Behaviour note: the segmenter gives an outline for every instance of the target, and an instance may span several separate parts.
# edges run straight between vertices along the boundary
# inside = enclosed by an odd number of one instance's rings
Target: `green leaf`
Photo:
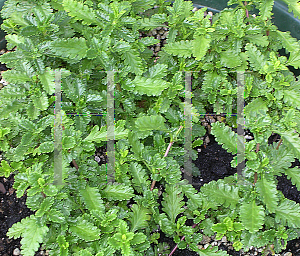
[[[191,57],[191,56],[194,50],[195,55],[199,56],[198,57],[198,59],[201,55],[200,53],[196,53],[193,47],[196,43],[197,46],[197,43],[192,42],[194,41],[189,41],[187,40],[185,41],[181,40],[183,41],[169,43],[164,46],[164,51],[174,56],[182,57],[186,58]]]
[[[69,252],[68,248],[69,246],[69,242],[67,242],[65,237],[61,235],[60,234],[57,238],[57,242],[60,247],[60,256],[68,256],[68,252]]]
[[[49,42],[49,47],[52,53],[57,56],[59,57],[66,58],[70,60],[74,63],[75,63],[86,57],[87,51],[88,49],[86,44],[86,40],[82,37],[80,38],[79,38],[58,39],[54,41]]]
[[[22,236],[21,243],[22,244],[21,249],[21,254],[24,255],[34,255],[35,252],[39,249],[40,245],[40,243],[42,243],[44,237],[47,233],[49,229],[48,228],[47,226],[41,226],[36,219],[34,215],[31,215],[14,224],[8,231],[7,235],[11,238],[13,237],[16,238]]]
[[[300,205],[291,200],[285,198],[279,205],[276,209],[275,211],[276,215],[275,219],[278,221],[280,220],[282,223],[282,225],[287,225],[293,228],[300,228]]]
[[[134,49],[130,49],[129,51],[123,51],[122,54],[122,58],[124,61],[125,65],[129,66],[131,71],[137,75],[141,75],[143,73],[144,69],[144,68],[141,57],[140,57],[138,52]]]
[[[44,89],[47,93],[48,95],[52,95],[55,91],[55,82],[54,84],[55,78],[55,72],[48,67],[47,67],[45,72],[44,73],[39,75],[39,78],[42,84]]]
[[[292,51],[290,54],[287,64],[288,65],[290,65],[296,68],[296,69],[299,68],[300,68],[300,51]]]
[[[63,0],[62,3],[63,6],[65,10],[71,17],[75,17],[77,20],[81,20],[83,21],[82,24],[89,25],[93,23],[98,23],[96,24],[101,25],[101,23],[97,22],[96,16],[94,10],[92,9],[80,2],[71,0]]]
[[[72,224],[69,227],[69,231],[73,233],[81,239],[88,242],[90,241],[94,241],[100,239],[100,230],[95,226],[91,223],[79,217],[78,219],[77,217],[76,225]]]
[[[46,197],[41,204],[39,209],[40,210],[36,211],[35,216],[38,217],[42,217],[48,210],[49,212],[50,207],[52,206],[54,202],[54,198],[52,197]]]
[[[300,50],[300,47],[296,38],[293,38],[290,34],[290,32],[284,32],[277,30],[276,32],[278,36],[278,37],[286,50],[291,53],[294,52],[296,52]]]
[[[143,193],[144,189],[149,183],[148,178],[149,178],[146,172],[142,167],[141,165],[135,162],[131,162],[130,165],[130,173],[132,176],[132,182],[135,189],[138,193]]]
[[[253,35],[245,36],[245,39],[249,40],[249,42],[255,45],[266,47],[267,47],[269,43],[268,38],[269,37],[262,35],[264,34],[255,34]]]
[[[261,1],[259,5],[260,14],[263,20],[265,20],[269,18],[271,18],[271,12],[273,8],[274,2],[274,0],[263,0],[265,1]]]
[[[278,131],[283,141],[283,143],[285,143],[289,149],[293,152],[295,157],[299,159],[300,159],[300,139],[299,134],[295,132],[292,130],[288,131],[286,131],[284,132]]]
[[[165,64],[157,64],[149,68],[149,78],[154,79],[160,79],[166,76],[167,74],[167,70],[168,66]]]
[[[136,119],[135,124],[136,128],[140,131],[159,130],[163,131],[167,131],[167,129],[165,125],[165,120],[162,116],[158,115],[153,115],[151,116],[144,116],[137,118]]]
[[[300,191],[300,169],[297,167],[293,167],[295,168],[288,168],[285,172],[285,173],[288,177],[289,178],[291,179],[293,185],[296,185],[298,191]]]
[[[12,169],[6,160],[2,160],[1,162],[0,171],[0,176],[4,176],[4,177],[8,178],[13,171]]]
[[[146,94],[149,96],[157,96],[161,95],[162,91],[170,87],[171,83],[166,81],[162,79],[154,79],[138,76],[136,76],[134,80],[132,82],[135,87],[134,90],[134,92],[141,94],[141,95]]]
[[[265,100],[261,98],[256,98],[248,104],[245,108],[245,113],[248,114],[253,113],[257,114],[261,112],[266,113],[268,110],[267,104]]]
[[[274,181],[269,181],[264,177],[266,176],[262,176],[261,180],[258,180],[256,184],[256,188],[263,202],[266,206],[270,213],[274,213],[276,208],[278,204],[278,201],[276,185]]]
[[[193,56],[197,59],[195,60],[200,60],[204,57],[210,46],[211,39],[209,38],[207,38],[203,35],[199,35],[201,36],[196,36],[194,41],[193,42],[193,46],[192,50]]]
[[[220,54],[220,56],[221,64],[225,66],[230,68],[234,68],[242,64],[242,61],[240,57],[237,53],[232,50],[227,50],[229,51],[222,51]]]
[[[3,79],[9,83],[24,83],[30,81],[31,81],[31,77],[30,77],[24,72],[17,71],[13,70],[8,70],[2,73],[2,75]]]
[[[216,122],[211,124],[212,128],[211,133],[215,136],[217,141],[220,145],[221,142],[223,148],[227,150],[230,153],[237,154],[237,135],[230,127],[225,125],[225,123],[220,122]]]
[[[65,136],[67,137],[63,137],[62,140],[62,147],[64,150],[72,148],[76,145],[75,138],[70,136]]]
[[[102,126],[99,132],[99,126],[97,125],[95,125],[88,136],[83,140],[89,142],[90,142],[94,141],[99,143],[99,142],[103,141],[107,141],[107,128],[106,126]],[[124,139],[127,138],[128,134],[128,130],[123,128],[122,125],[117,125],[119,124],[121,120],[120,119],[117,123],[113,134],[115,139],[118,140]]]
[[[170,219],[172,223],[175,223],[175,220],[178,214],[182,213],[185,209],[181,207],[185,205],[185,203],[183,201],[183,196],[181,193],[181,189],[175,187],[177,186],[173,185],[168,185],[163,195],[164,195],[164,198],[161,204],[162,204],[163,208],[163,211],[166,212]]]
[[[289,11],[289,12],[293,12],[295,18],[300,17],[300,4],[298,0],[283,0],[287,5],[288,3]]]
[[[90,211],[95,210],[99,211],[99,212],[103,213],[105,212],[105,208],[104,203],[99,192],[97,188],[95,187],[85,186],[87,187],[83,190],[80,190],[80,194],[82,197],[85,204]]]
[[[244,226],[250,233],[254,233],[258,231],[263,227],[264,222],[265,212],[263,206],[257,206],[255,202],[255,200],[254,200],[250,203],[243,203],[240,208],[240,217],[241,221]]]
[[[190,184],[187,184],[179,186],[181,187],[183,192],[188,199],[190,199],[188,202],[189,209],[191,210],[195,210],[198,208],[202,207],[202,199],[199,193],[197,193],[197,190]]]
[[[41,143],[39,147],[38,148],[38,152],[41,153],[49,153],[54,151],[54,142],[52,141],[53,142],[47,141],[49,142],[45,142]]]
[[[134,191],[132,188],[132,187],[121,184],[107,185],[105,189],[102,192],[103,197],[111,201],[112,200],[120,200],[118,201],[126,200],[130,200],[134,195]]]
[[[147,227],[148,225],[147,221],[148,221],[151,219],[149,210],[146,208],[142,206],[135,204],[131,206],[132,213],[131,211],[129,220],[131,223],[131,230],[129,231],[133,232],[139,229],[142,229]]]
[[[65,216],[63,215],[64,214],[54,209],[51,209],[48,213],[48,217],[50,221],[57,223],[64,223],[65,221]]]
[[[48,98],[47,96],[43,91],[41,96],[37,96],[35,95],[31,96],[32,101],[34,105],[34,107],[35,107],[40,110],[43,111],[47,109],[49,105]]]
[[[220,205],[224,204],[225,208],[226,207],[230,206],[231,208],[235,207],[238,203],[240,198],[238,193],[239,189],[236,187],[231,186],[225,183],[221,180],[217,181],[212,181],[209,183],[201,187],[201,192],[209,199],[207,200],[211,200],[216,203],[214,204]]]
[[[266,62],[265,58],[262,54],[257,48],[256,46],[250,43],[249,43],[245,46],[246,52],[246,54],[250,62],[250,64],[255,71],[259,71],[260,73],[262,72]]]
[[[300,110],[300,90],[299,90],[292,88],[288,88],[290,89],[286,89],[282,90],[284,98],[284,102],[289,104],[291,106],[296,108]]]

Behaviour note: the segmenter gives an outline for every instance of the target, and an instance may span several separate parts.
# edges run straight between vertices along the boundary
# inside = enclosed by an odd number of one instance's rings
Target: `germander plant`
[[[217,234],[217,239],[226,236],[233,244],[235,249],[247,251],[250,246],[272,246],[277,253],[285,247],[288,240],[299,237],[300,225],[300,205],[284,197],[276,188],[276,175],[286,174],[300,190],[299,168],[290,168],[291,162],[300,157],[299,118],[300,87],[298,79],[288,70],[288,66],[299,67],[300,44],[286,32],[281,32],[271,23],[271,13],[274,1],[228,1],[238,6],[226,9],[212,18],[204,15],[205,8],[192,13],[192,2],[177,0],[173,3],[166,1],[78,1],[74,0],[24,1],[7,0],[1,13],[4,19],[2,27],[7,33],[8,49],[16,47],[15,51],[4,54],[0,59],[10,70],[3,73],[3,78],[10,83],[1,90],[0,139],[3,155],[0,174],[7,177],[12,173],[16,175],[14,186],[18,197],[27,194],[27,206],[36,213],[9,228],[8,237],[22,237],[22,255],[34,255],[41,244],[50,251],[50,255],[156,255],[165,247],[159,243],[160,231],[173,238],[179,249],[188,248],[202,255],[228,255],[223,251],[217,251],[218,247],[201,249],[197,246],[202,239],[201,229],[207,235]],[[199,122],[199,116],[212,108],[217,113],[237,113],[237,71],[244,73],[245,128],[254,133],[254,139],[247,142],[232,130],[233,118],[227,118],[227,124],[218,122],[212,125],[212,132],[223,147],[234,155],[242,151],[244,141],[246,165],[241,182],[236,175],[204,185],[199,192],[183,178],[180,168],[184,162],[184,145],[185,72],[193,71],[192,98],[192,147],[199,146],[205,131]],[[106,165],[99,166],[93,158],[96,147],[105,146],[107,139],[107,89],[109,82],[107,71],[114,71],[115,95],[115,182],[107,184]],[[62,173],[63,185],[54,184],[54,139],[55,75],[61,72],[62,108]],[[139,38],[139,32],[148,30],[165,25],[168,29],[167,44],[159,54],[159,59],[155,62],[148,47],[159,42],[152,37]],[[268,145],[268,139],[273,131],[281,136],[280,143]],[[286,1],[297,17],[300,7],[296,1]],[[280,48],[286,48],[289,57],[277,55]],[[242,160],[236,155],[232,164],[235,168]],[[149,13],[145,12],[155,5],[160,7]],[[196,160],[197,155],[194,149],[190,155]],[[249,14],[257,8],[256,17]]]

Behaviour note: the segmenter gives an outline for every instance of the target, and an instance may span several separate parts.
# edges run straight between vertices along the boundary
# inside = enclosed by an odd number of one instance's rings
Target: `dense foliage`
[[[9,237],[22,237],[22,255],[32,256],[41,244],[50,251],[50,255],[158,255],[158,247],[162,256],[163,245],[159,244],[159,230],[175,240],[179,249],[188,248],[202,255],[228,255],[223,251],[216,252],[218,247],[201,249],[197,246],[202,239],[201,228],[206,235],[217,234],[217,238],[227,237],[236,250],[273,245],[276,253],[285,247],[287,241],[300,236],[300,205],[284,197],[276,188],[276,175],[286,174],[300,191],[300,168],[289,168],[295,159],[300,159],[300,82],[287,67],[300,68],[300,43],[287,32],[280,32],[271,21],[273,0],[228,1],[236,7],[226,9],[212,17],[204,15],[205,8],[192,13],[193,5],[191,1],[177,0],[173,3],[160,0],[101,1],[53,0],[49,1],[29,0],[23,1],[7,0],[1,12],[4,21],[2,27],[7,33],[8,49],[16,49],[0,57],[10,70],[3,73],[3,77],[9,84],[0,90],[0,149],[4,152],[0,170],[1,177],[15,173],[15,187],[18,198],[27,192],[27,206],[36,213],[13,225],[8,232]],[[184,164],[187,116],[184,110],[192,112],[191,148],[201,145],[205,131],[198,118],[212,109],[217,113],[238,113],[239,79],[244,83],[245,118],[241,120],[229,116],[226,123],[217,122],[212,125],[212,132],[223,147],[235,156],[232,166],[236,167],[246,158],[246,164],[242,176],[235,175],[204,185],[198,193],[182,176],[181,168]],[[115,182],[107,182],[107,165],[99,166],[94,158],[95,147],[107,145],[108,95],[107,88],[115,84],[114,96]],[[54,184],[55,150],[54,145],[55,125],[55,81],[61,77],[62,146],[62,185]],[[148,47],[159,42],[152,37],[140,38],[139,33],[161,26],[168,27],[167,45],[159,52],[159,59],[155,62]],[[254,140],[246,141],[231,129],[237,123],[254,133]],[[188,93],[184,79],[191,73],[193,78],[191,107],[184,102]],[[285,0],[296,17],[300,14],[300,7],[296,0]],[[268,139],[273,132],[281,136],[280,143],[268,145]],[[193,149],[189,152],[193,160],[197,158],[197,151]],[[278,50],[286,49],[287,56],[279,56]],[[199,174],[196,167],[192,166],[193,174]],[[163,194],[158,188],[158,183],[163,189]]]

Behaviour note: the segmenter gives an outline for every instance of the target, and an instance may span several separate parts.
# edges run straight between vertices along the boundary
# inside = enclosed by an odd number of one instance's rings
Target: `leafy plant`
[[[236,8],[227,8],[212,18],[204,15],[205,8],[192,13],[193,6],[191,1],[176,0],[173,4],[167,1],[145,0],[121,1],[31,0],[23,1],[7,0],[1,12],[4,21],[2,27],[7,33],[8,48],[16,50],[2,55],[0,59],[10,69],[2,74],[9,84],[0,90],[0,149],[4,152],[0,170],[0,175],[7,177],[12,173],[16,175],[14,186],[18,197],[27,194],[27,206],[36,213],[13,225],[8,232],[9,237],[22,237],[22,255],[32,256],[41,244],[50,251],[50,255],[160,255],[169,252],[164,244],[158,243],[161,231],[179,245],[172,250],[188,248],[202,255],[228,255],[216,247],[202,250],[197,247],[202,238],[201,228],[206,236],[217,232],[218,239],[225,234],[237,250],[242,248],[246,251],[252,246],[274,245],[276,253],[285,247],[288,240],[299,237],[300,225],[299,204],[287,199],[276,188],[276,175],[286,174],[299,189],[300,185],[299,168],[290,168],[291,162],[300,156],[299,140],[300,114],[300,84],[287,66],[299,67],[299,43],[286,32],[278,31],[271,21],[271,13],[274,1],[229,1],[228,4],[237,4]],[[244,160],[237,155],[242,152],[246,160],[242,184],[238,175],[205,184],[199,192],[183,178],[180,168],[184,166],[185,151],[182,145],[187,141],[183,128],[188,131],[186,96],[184,73],[193,72],[192,98],[193,103],[190,109],[192,116],[191,148],[200,145],[205,131],[199,121],[199,116],[211,108],[217,113],[237,113],[238,74],[247,71],[244,75],[245,127],[253,133],[254,140],[247,142],[224,123],[217,122],[212,125],[212,132],[223,147],[235,156],[231,166],[235,167]],[[107,182],[107,168],[111,163],[99,166],[93,158],[96,147],[104,146],[110,135],[109,113],[112,96],[108,90],[114,82],[114,141],[114,182]],[[159,52],[159,59],[155,62],[148,47],[159,42],[152,37],[139,38],[139,34],[160,26],[168,27],[167,45]],[[53,139],[59,125],[54,110],[57,99],[61,79],[61,185],[54,175],[58,161]],[[281,135],[280,143],[267,145],[272,132]],[[287,1],[296,16],[300,5],[294,1]],[[278,56],[278,50],[285,48],[289,56]],[[197,157],[197,150],[191,149],[189,154],[194,161]],[[260,12],[255,17],[250,14],[255,8]],[[192,165],[193,174],[199,174],[198,168]],[[244,123],[238,118],[239,125]]]

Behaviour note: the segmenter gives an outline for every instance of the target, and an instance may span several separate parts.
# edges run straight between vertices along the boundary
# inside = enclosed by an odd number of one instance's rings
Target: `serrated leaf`
[[[54,151],[54,142],[52,141],[53,142],[47,141],[49,142],[45,142],[41,143],[39,147],[38,148],[38,152],[41,153],[49,153]]]
[[[210,46],[211,39],[209,38],[207,38],[203,35],[199,36],[196,36],[194,41],[193,42],[193,46],[192,51],[193,55],[196,59],[197,60],[201,60],[205,55]]]
[[[190,184],[186,184],[181,186],[183,193],[189,198],[195,209],[202,207],[202,200],[200,195],[194,187]],[[190,210],[194,210],[190,207],[189,208]]]
[[[141,75],[143,73],[144,69],[144,68],[141,57],[140,57],[138,52],[134,49],[130,49],[132,50],[122,52],[122,58],[124,61],[125,65],[129,66],[131,71],[137,75]]]
[[[185,205],[185,203],[183,201],[183,196],[181,193],[181,189],[175,187],[177,186],[174,185],[170,185],[166,186],[166,192],[163,193],[164,198],[161,204],[162,204],[163,208],[163,211],[166,212],[170,219],[172,223],[175,223],[175,220],[178,214],[184,212],[184,208],[181,207]]]
[[[193,41],[189,41],[187,40],[185,41],[181,40],[183,41],[174,42],[166,44],[163,49],[164,49],[165,52],[174,56],[182,57],[187,58],[192,56],[194,43]],[[199,55],[200,57],[200,54]]]
[[[55,72],[48,67],[47,67],[44,73],[39,75],[39,78],[42,84],[44,89],[47,93],[48,95],[52,95],[55,91],[55,82],[54,84],[55,76]]]
[[[93,23],[97,20],[93,9],[87,6],[80,2],[71,0],[63,0],[62,3],[63,6],[65,10],[71,17],[74,17],[78,20],[82,20],[83,21],[82,24],[89,25]]]
[[[261,112],[266,113],[268,109],[267,104],[265,100],[261,98],[256,98],[245,107],[245,112],[246,114],[255,113],[257,114]]]
[[[217,142],[222,144],[222,147],[228,151],[228,152],[233,154],[237,154],[237,134],[228,126],[221,122],[214,122],[216,123],[212,123],[212,128],[211,132],[216,138]]]
[[[42,243],[44,237],[48,231],[50,229],[46,226],[41,226],[36,220],[34,215],[31,215],[14,224],[8,231],[7,235],[10,237],[18,238],[18,237],[22,236],[21,242],[22,246],[21,247],[21,251],[22,255],[24,255],[33,256],[40,246],[40,243]]]
[[[105,211],[105,207],[103,201],[99,192],[97,188],[95,187],[85,186],[87,187],[83,190],[80,190],[80,194],[82,197],[85,204],[90,211],[95,210],[99,211],[100,213],[104,213]]]
[[[64,149],[68,149],[72,148],[76,145],[75,138],[70,136],[66,136],[62,138],[62,148]]]
[[[146,172],[142,167],[141,165],[135,162],[131,162],[130,165],[130,173],[132,176],[132,182],[135,189],[138,193],[143,193],[144,190],[143,189],[149,182],[147,181],[149,177],[148,176]]]
[[[278,37],[286,50],[291,53],[292,52],[296,52],[300,50],[300,47],[296,38],[293,38],[290,34],[290,32],[284,32],[277,30],[276,32],[278,36]]]
[[[115,184],[113,185],[108,185],[102,192],[103,197],[109,200],[121,200],[119,201],[126,200],[130,200],[134,195],[134,191],[132,187],[126,185],[120,184],[115,185]]]
[[[289,105],[294,107],[300,110],[300,90],[294,90],[293,88],[289,88],[289,89],[282,90],[284,98],[284,102],[289,104]]]
[[[240,217],[241,221],[244,226],[250,233],[254,233],[258,231],[263,227],[265,214],[263,206],[257,206],[254,199],[252,202],[248,203],[243,203],[240,208]]]
[[[167,131],[167,129],[165,125],[165,120],[162,116],[158,115],[152,115],[150,116],[144,116],[137,118],[136,117],[135,124],[136,128],[140,131],[159,130],[163,131]]]
[[[100,230],[95,226],[91,223],[87,221],[80,218],[77,218],[76,225],[72,224],[69,227],[69,231],[73,233],[81,239],[88,242],[90,241],[94,241],[100,239]]]
[[[159,79],[165,77],[167,74],[167,70],[168,66],[165,64],[157,64],[149,68],[149,77],[152,79]]]
[[[240,198],[238,194],[238,188],[229,185],[224,183],[224,182],[220,180],[218,181],[212,181],[209,183],[201,187],[201,190],[208,199],[209,200],[213,200],[216,204],[220,205],[224,204],[225,207],[231,206],[232,208],[236,206],[236,204],[238,204]]]
[[[48,98],[47,96],[43,91],[41,96],[39,96],[33,95],[31,98],[34,105],[34,107],[35,107],[40,110],[43,111],[47,109],[49,105]]]
[[[300,205],[291,200],[285,198],[279,205],[276,209],[275,211],[276,215],[275,219],[277,221],[281,220],[282,224],[284,225],[288,224],[287,225],[294,228],[300,228]]]
[[[2,73],[2,75],[3,79],[9,83],[24,83],[32,80],[31,79],[25,72],[23,72],[12,70],[8,70]]]
[[[290,178],[293,185],[296,185],[298,191],[300,191],[300,169],[297,167],[293,167],[295,168],[288,168],[285,172],[285,173],[288,177],[289,178]]]
[[[50,221],[57,223],[64,223],[65,221],[65,216],[60,212],[54,209],[51,209],[48,213],[48,217]]]
[[[256,46],[250,43],[249,43],[245,46],[246,52],[246,54],[250,62],[250,64],[255,71],[263,72],[262,71],[265,65],[266,61],[264,57],[260,51],[258,50]]]
[[[273,8],[274,2],[274,0],[263,0],[265,1],[261,1],[259,5],[260,14],[263,20],[265,20],[269,18],[271,18],[271,12]]]
[[[157,96],[161,95],[162,91],[168,88],[171,84],[171,83],[164,81],[166,80],[160,79],[154,79],[138,76],[136,76],[132,83],[134,86],[134,92],[138,93],[142,95],[145,94],[149,96]]]
[[[298,0],[283,0],[287,5],[288,3],[289,11],[289,12],[293,12],[295,18],[300,17],[300,4]]]
[[[54,202],[54,198],[52,197],[46,197],[41,204],[39,210],[36,211],[35,216],[38,217],[42,217],[50,208],[53,204]]]
[[[257,181],[256,186],[257,190],[263,201],[270,213],[274,213],[276,208],[278,204],[278,201],[276,185],[274,181],[268,181],[263,175],[261,179]]]
[[[220,56],[221,64],[227,67],[232,68],[236,67],[242,64],[242,61],[239,55],[237,55],[233,50],[229,50],[227,51],[222,51],[220,54]]]
[[[288,131],[286,131],[282,132],[278,131],[283,141],[289,149],[293,152],[295,157],[299,159],[300,159],[300,139],[299,134],[295,132],[292,130]]]
[[[146,208],[142,206],[135,204],[131,206],[132,213],[131,211],[129,220],[131,223],[131,232],[135,232],[136,230],[146,228],[148,225],[147,221],[148,221],[151,219],[149,210]]]
[[[83,37],[79,38],[75,38],[62,39],[58,39],[54,41],[49,42],[49,47],[52,53],[57,56],[59,57],[66,58],[70,60],[72,60],[72,62],[77,62],[86,57],[87,52],[88,48],[87,49],[86,41]]]
[[[249,40],[252,44],[265,47],[269,45],[268,37],[263,35],[264,34],[255,34],[253,35],[245,36],[245,39]]]
[[[296,69],[299,68],[300,68],[300,51],[292,51],[290,54],[287,64],[288,65],[294,66]]]
[[[0,171],[0,175],[5,177],[8,178],[13,171],[12,169],[6,160],[2,160],[1,162]]]

